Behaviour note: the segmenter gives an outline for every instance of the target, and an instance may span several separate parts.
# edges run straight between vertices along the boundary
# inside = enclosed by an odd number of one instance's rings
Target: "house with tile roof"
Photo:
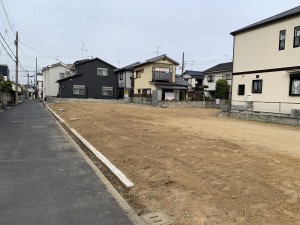
[[[232,32],[231,34],[234,38],[234,46],[233,73],[231,105],[232,109],[237,109],[251,107],[252,111],[291,114],[291,109],[300,109],[300,71],[300,6],[294,8]]]
[[[165,54],[164,55],[158,56],[154,58],[149,59],[134,66],[134,96],[139,97],[152,97],[152,94],[155,93],[159,100],[180,100],[185,99],[189,84],[181,79],[176,77],[176,68],[180,64],[174,60],[170,58]]]
[[[188,97],[191,98],[195,96],[195,92],[203,85],[204,73],[200,71],[186,70],[183,74],[183,76],[184,80],[188,82],[190,84],[188,90]]]
[[[232,71],[233,63],[231,62],[226,62],[228,63],[224,63],[218,64],[202,72],[204,73],[203,85],[207,85],[208,87],[206,90],[205,95],[210,98],[213,99],[215,98],[216,84],[217,81],[221,79],[222,80],[227,80],[228,84],[231,85],[232,75]]]
[[[125,97],[133,97],[134,93],[133,86],[134,88],[134,80],[133,78],[134,66],[140,64],[140,62],[137,62],[133,63],[124,67],[114,70],[118,79],[118,93],[119,99],[123,99]]]

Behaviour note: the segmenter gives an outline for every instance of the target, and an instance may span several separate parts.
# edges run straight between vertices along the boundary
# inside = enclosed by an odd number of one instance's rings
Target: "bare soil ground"
[[[213,225],[219,224],[226,225],[254,224],[259,225],[295,225],[300,224],[300,203],[299,199],[300,185],[300,128],[296,127],[244,121],[230,118],[216,116],[217,111],[210,109],[180,108],[158,108],[135,105],[112,104],[106,103],[64,103],[48,105],[68,123],[70,127],[74,128],[108,158],[134,182],[135,187],[124,196],[128,201],[140,214],[161,211],[167,214],[175,224],[186,225],[198,224]]]

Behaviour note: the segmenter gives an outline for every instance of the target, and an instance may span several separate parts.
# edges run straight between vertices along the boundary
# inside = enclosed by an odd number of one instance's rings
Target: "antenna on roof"
[[[155,53],[157,54],[158,57],[161,52],[160,53],[159,48],[161,48],[161,45],[157,46],[154,46],[158,49],[157,50]]]
[[[84,56],[84,51],[86,51],[86,59],[87,57],[87,53],[88,49],[85,48],[85,44],[83,42],[82,46],[82,50],[81,48],[82,54],[82,60]]]

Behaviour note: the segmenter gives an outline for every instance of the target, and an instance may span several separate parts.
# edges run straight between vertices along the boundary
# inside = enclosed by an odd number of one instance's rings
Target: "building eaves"
[[[184,78],[180,77],[176,76],[175,78],[175,82],[161,82],[157,81],[151,82],[153,81],[149,82],[155,85],[161,85],[176,86],[181,86],[186,87],[190,86],[190,84],[184,80],[182,79]]]
[[[88,59],[80,60],[73,63],[75,64],[73,65],[78,66],[88,63],[95,61],[98,61],[103,63],[113,68],[114,69],[116,69],[116,67],[104,61],[99,58],[94,58],[92,59]]]
[[[140,64],[140,62],[137,62],[133,63],[127,66],[120,68],[119,68],[115,70],[114,71],[114,72],[127,71],[133,71],[134,70],[134,66]]]
[[[57,63],[50,65],[47,66],[42,69],[42,72],[44,72],[44,71],[49,69],[52,68],[59,66],[62,66],[66,68],[68,66],[63,63],[59,62],[60,63]]]
[[[56,83],[60,83],[62,81],[69,80],[80,76],[83,74],[78,74],[74,75],[60,79],[56,81]]]
[[[300,15],[300,6],[294,8],[278,14],[268,18],[260,21],[251,25],[245,27],[232,32],[230,34],[234,36],[234,35],[250,30],[263,26],[276,22],[292,17],[299,15]]]
[[[210,73],[214,73],[226,71],[232,71],[233,67],[233,63],[232,62],[228,62],[226,63],[222,63],[208,69],[202,72],[205,74]]]
[[[160,60],[164,60],[166,59],[173,63],[177,66],[180,65],[179,63],[174,60],[170,58],[165,54],[164,54],[160,56],[159,56],[149,59],[144,62],[140,63],[134,66],[136,67],[147,64],[153,63]]]
[[[199,71],[186,70],[184,73],[185,76],[187,74],[193,77],[203,77],[204,76],[203,72]]]

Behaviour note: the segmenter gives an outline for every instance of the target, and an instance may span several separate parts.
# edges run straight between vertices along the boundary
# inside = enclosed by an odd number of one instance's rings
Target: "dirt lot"
[[[129,105],[102,103],[64,103],[49,106],[108,158],[132,180],[135,186],[125,197],[134,208],[141,214],[149,212],[164,212],[178,225],[185,225],[197,224],[214,225],[218,224],[227,225],[253,224],[258,225],[295,225],[300,224],[300,203],[299,199],[300,185],[300,131],[299,127],[250,122],[229,118],[216,116],[217,110],[188,108],[182,109],[158,108],[134,105]],[[64,109],[63,113],[57,109]]]

